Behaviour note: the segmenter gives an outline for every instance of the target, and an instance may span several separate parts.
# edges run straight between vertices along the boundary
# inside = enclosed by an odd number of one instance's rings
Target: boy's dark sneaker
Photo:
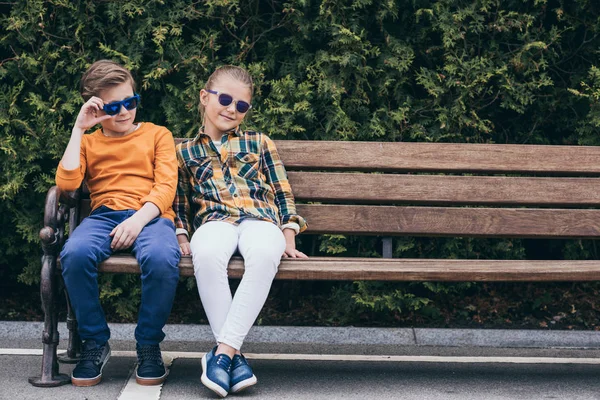
[[[110,347],[108,342],[102,345],[97,345],[96,340],[86,340],[83,345],[80,360],[77,364],[71,375],[71,381],[74,386],[92,386],[97,384],[101,381],[102,375],[102,370],[110,357]]]
[[[168,371],[163,362],[159,344],[149,345],[140,345],[139,342],[136,346],[138,365],[136,372],[136,382],[141,385],[159,385],[163,383],[168,375]]]
[[[215,355],[216,347],[202,357],[202,364],[203,372],[201,378],[202,383],[222,398],[226,397],[229,391],[230,385],[231,358],[225,354],[221,354]]]
[[[232,367],[230,375],[230,393],[237,393],[257,383],[257,378],[253,373],[252,369],[247,362],[244,356],[236,354],[233,358],[232,363]]]

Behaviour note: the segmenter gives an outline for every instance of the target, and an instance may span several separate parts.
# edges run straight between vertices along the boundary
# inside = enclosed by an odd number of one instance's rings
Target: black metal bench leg
[[[70,364],[74,364],[79,361],[81,346],[81,340],[78,333],[78,326],[76,318],[74,314],[68,294],[65,288],[64,293],[66,298],[68,314],[67,315],[67,327],[69,331],[69,340],[66,354],[62,355],[58,359],[60,363]]]
[[[68,375],[59,373],[59,367],[57,359],[57,347],[59,342],[57,302],[57,287],[56,264],[56,256],[45,255],[42,257],[41,290],[42,306],[45,314],[44,321],[42,366],[40,377],[32,377],[28,379],[32,385],[40,387],[54,387],[70,383],[70,378]]]

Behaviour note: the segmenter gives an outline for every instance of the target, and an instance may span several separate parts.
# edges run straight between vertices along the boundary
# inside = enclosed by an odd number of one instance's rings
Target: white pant
[[[190,243],[194,268],[199,294],[213,333],[218,343],[224,343],[239,350],[244,340],[265,302],[285,249],[285,239],[280,228],[270,222],[250,219],[242,221],[238,226],[225,222],[213,221],[203,224],[193,235]],[[227,274],[228,263],[237,248],[244,259],[245,272],[233,298],[230,289]]]

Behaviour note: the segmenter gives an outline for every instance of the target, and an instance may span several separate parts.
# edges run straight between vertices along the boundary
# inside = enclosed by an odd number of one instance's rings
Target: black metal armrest
[[[40,237],[45,255],[54,255],[62,247],[65,224],[70,208],[76,208],[80,194],[80,190],[69,192],[65,192],[56,186],[52,186],[49,190],[46,197],[44,212],[44,226],[40,231]]]

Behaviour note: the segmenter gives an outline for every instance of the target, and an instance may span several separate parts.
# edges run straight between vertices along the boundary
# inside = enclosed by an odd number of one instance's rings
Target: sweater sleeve
[[[154,164],[154,183],[152,189],[149,194],[141,199],[142,204],[147,202],[151,202],[157,206],[162,214],[171,207],[175,196],[178,174],[174,140],[170,131],[165,128],[159,131],[155,137],[155,146],[156,150]]]
[[[64,191],[76,191],[80,186],[85,176],[87,163],[85,148],[86,141],[84,136],[81,141],[80,152],[80,163],[79,168],[68,170],[63,167],[61,162],[59,163],[55,177],[55,182],[60,189]]]

